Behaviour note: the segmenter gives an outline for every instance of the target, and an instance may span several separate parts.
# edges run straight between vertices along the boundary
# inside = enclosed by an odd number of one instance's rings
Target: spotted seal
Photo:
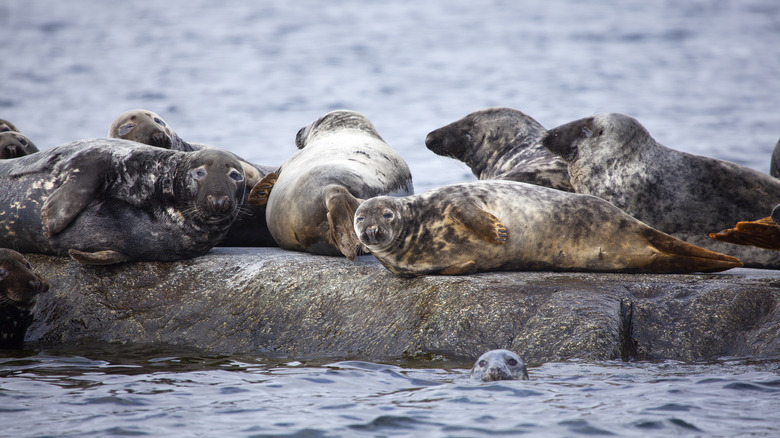
[[[427,136],[425,142],[427,148],[436,154],[457,159],[465,163],[479,179],[503,179],[530,183],[567,191],[573,191],[569,179],[567,163],[544,147],[541,142],[547,131],[544,127],[531,117],[515,109],[500,107],[491,107],[474,112],[454,122],[430,132]]]
[[[111,124],[108,134],[109,138],[120,138],[162,148],[189,152],[216,147],[200,143],[190,143],[181,138],[162,117],[152,111],[143,109],[135,109],[120,114]],[[225,239],[217,246],[233,246],[266,247],[276,245],[267,228],[265,216],[265,206],[247,203],[245,198],[241,205],[241,214],[236,219]],[[246,185],[250,189],[268,174],[276,171],[277,167],[268,166],[251,163],[236,155],[242,165],[246,178]],[[248,189],[245,196],[249,195]]]
[[[2,119],[0,119],[0,132],[5,132],[9,131],[20,132],[18,128],[12,123],[9,121]]]
[[[445,186],[416,195],[396,198],[383,196],[369,199],[362,203],[355,213],[355,230],[361,241],[379,261],[391,271],[400,276],[435,274],[457,275],[485,271],[508,270],[536,270],[677,273],[718,271],[741,266],[738,259],[694,246],[649,227],[602,199],[514,181],[483,180]]]
[[[223,151],[209,149],[188,153],[157,148],[119,139],[93,139],[73,142],[12,160],[0,160],[0,186],[11,188],[0,192],[0,247],[13,248],[21,252],[32,252],[70,256],[83,264],[108,264],[139,260],[173,261],[194,257],[205,253],[225,236],[236,215],[245,190],[245,180],[241,165],[235,157]]]
[[[752,247],[731,245],[711,239],[708,233],[729,228],[739,220],[764,217],[780,199],[780,181],[764,173],[731,162],[689,154],[668,148],[656,142],[637,120],[624,114],[606,113],[574,121],[550,130],[544,140],[544,145],[567,161],[575,192],[599,196],[652,227],[704,248],[738,257],[747,267],[780,269],[780,254]]]
[[[366,116],[350,110],[336,110],[326,114],[299,130],[296,136],[297,151],[281,165],[279,175],[272,175],[252,189],[249,201],[261,204],[267,202],[266,211],[267,224],[274,239],[283,248],[325,255],[343,255],[351,260],[355,259],[360,249],[360,243],[354,234],[353,215],[361,200],[379,195],[407,195],[413,192],[411,172],[401,156],[387,145]]]
[[[18,348],[22,346],[26,331],[32,321],[31,310],[35,304],[38,294],[45,292],[49,289],[49,285],[42,277],[35,273],[27,260],[19,253],[10,249],[0,248],[0,348]]]
[[[0,132],[0,159],[8,159],[15,158],[31,154],[39,151],[35,144],[25,136],[18,132],[12,131],[7,131],[5,132]]]
[[[470,378],[483,381],[514,380],[528,380],[529,377],[526,366],[520,356],[511,351],[503,349],[497,349],[486,352],[479,357],[470,371]]]

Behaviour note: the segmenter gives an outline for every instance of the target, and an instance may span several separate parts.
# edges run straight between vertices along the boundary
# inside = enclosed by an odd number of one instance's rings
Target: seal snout
[[[364,231],[361,236],[360,240],[369,245],[374,245],[384,240],[385,232],[377,225],[369,225]]]
[[[216,195],[210,194],[207,196],[205,208],[208,212],[215,214],[219,214],[226,213],[230,212],[233,208],[233,202],[228,195]]]

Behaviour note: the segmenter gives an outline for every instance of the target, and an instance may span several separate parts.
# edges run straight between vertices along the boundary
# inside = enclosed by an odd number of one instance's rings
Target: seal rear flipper
[[[466,206],[458,205],[452,206],[449,210],[450,217],[456,222],[464,226],[481,239],[487,242],[500,245],[506,244],[508,236],[508,231],[500,219],[474,204]]]
[[[259,205],[265,205],[267,202],[271,191],[278,178],[277,174],[271,171],[256,184],[252,188],[247,200],[248,203]]]
[[[709,236],[715,240],[730,243],[744,245],[750,245],[762,248],[774,250],[780,250],[780,227],[773,221],[771,217],[767,217],[756,221],[744,221],[738,222],[734,228],[728,229],[715,233],[710,233]]]
[[[107,265],[121,263],[131,261],[131,258],[124,254],[113,250],[107,250],[92,252],[87,252],[71,249],[67,251],[72,258],[81,264],[88,265]]]
[[[464,275],[469,274],[475,272],[475,260],[470,260],[465,262],[447,267],[438,272],[438,274],[443,275]]]
[[[716,272],[743,266],[742,262],[738,258],[724,254],[708,250],[686,242],[651,228],[649,228],[645,235],[649,244],[659,251],[652,260],[647,268],[650,272],[665,273]]]
[[[363,246],[356,234],[354,228],[354,213],[363,201],[353,196],[344,186],[334,185],[326,186],[323,192],[327,211],[327,216],[329,228],[329,236],[330,242],[338,248],[342,254],[352,261],[356,260],[358,252]]]

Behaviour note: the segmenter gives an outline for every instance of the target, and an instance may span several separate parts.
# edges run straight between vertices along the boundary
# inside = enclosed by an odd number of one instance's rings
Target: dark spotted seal
[[[9,121],[2,119],[0,119],[0,132],[5,132],[9,131],[20,132],[14,124]]]
[[[0,132],[0,159],[8,159],[15,158],[31,154],[39,151],[35,144],[26,137],[18,132],[12,131],[7,131],[5,132]]]
[[[225,236],[236,215],[245,190],[245,180],[241,165],[233,155],[217,150],[205,150],[189,153],[167,150],[118,139],[93,139],[74,142],[12,160],[0,160],[0,186],[11,188],[0,192],[0,247],[13,248],[19,251],[63,255],[69,254],[79,262],[87,264],[108,264],[138,260],[172,261],[194,257],[205,253]]]
[[[416,195],[397,198],[383,196],[365,200],[355,212],[355,230],[361,241],[379,261],[391,271],[402,276],[433,274],[464,274],[483,271],[512,270],[592,271],[677,273],[718,271],[741,266],[738,259],[699,248],[651,228],[598,197],[566,192],[545,187],[512,181],[485,180],[446,186]]]
[[[266,216],[268,227],[276,242],[283,248],[325,255],[343,255],[354,261],[361,247],[353,228],[353,214],[361,200],[379,195],[407,195],[413,192],[411,174],[404,160],[384,142],[371,122],[363,115],[352,111],[338,110],[326,114],[299,131],[296,137],[296,145],[300,149],[284,162],[276,179],[269,179],[253,188],[249,202],[264,203],[267,199]]]
[[[657,229],[699,246],[738,257],[747,267],[780,268],[780,253],[744,246],[731,245],[711,239],[709,233],[728,228],[740,220],[764,217],[780,199],[780,181],[766,174],[734,163],[707,157],[693,155],[670,149],[656,142],[638,121],[624,114],[601,114],[572,122],[550,130],[543,144],[568,162],[572,185],[577,193],[591,194],[607,200],[631,215]]]
[[[31,311],[36,301],[37,295],[48,290],[49,286],[47,282],[33,271],[28,261],[19,253],[10,249],[0,248],[0,348],[18,348],[22,346],[26,331],[32,321]]]
[[[107,135],[111,138],[120,138],[162,148],[188,152],[216,147],[204,144],[187,142],[174,132],[170,125],[157,114],[148,110],[138,109],[128,111],[120,115],[113,122]],[[217,246],[235,246],[264,247],[276,245],[267,228],[265,216],[265,206],[248,204],[244,198],[241,205],[241,214],[237,217],[226,238]],[[250,189],[268,174],[277,171],[276,167],[253,164],[236,155],[241,163],[245,174],[247,187]],[[245,196],[249,195],[248,189]]]
[[[573,191],[569,179],[567,163],[544,147],[541,142],[546,133],[546,129],[534,119],[520,111],[508,108],[496,107],[474,112],[457,121],[433,131],[427,135],[425,143],[428,148],[436,154],[457,159],[465,163],[479,179],[503,179],[530,183],[567,191]]]
[[[478,358],[470,372],[470,378],[483,381],[514,380],[528,380],[528,374],[526,366],[520,356],[511,351],[502,349],[497,349],[486,352]]]

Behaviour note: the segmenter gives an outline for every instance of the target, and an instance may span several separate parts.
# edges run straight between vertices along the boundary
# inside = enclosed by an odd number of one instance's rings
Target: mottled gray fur
[[[528,380],[528,374],[526,366],[520,356],[511,351],[502,349],[497,349],[486,352],[478,358],[470,372],[470,378],[483,381],[514,380]]]

